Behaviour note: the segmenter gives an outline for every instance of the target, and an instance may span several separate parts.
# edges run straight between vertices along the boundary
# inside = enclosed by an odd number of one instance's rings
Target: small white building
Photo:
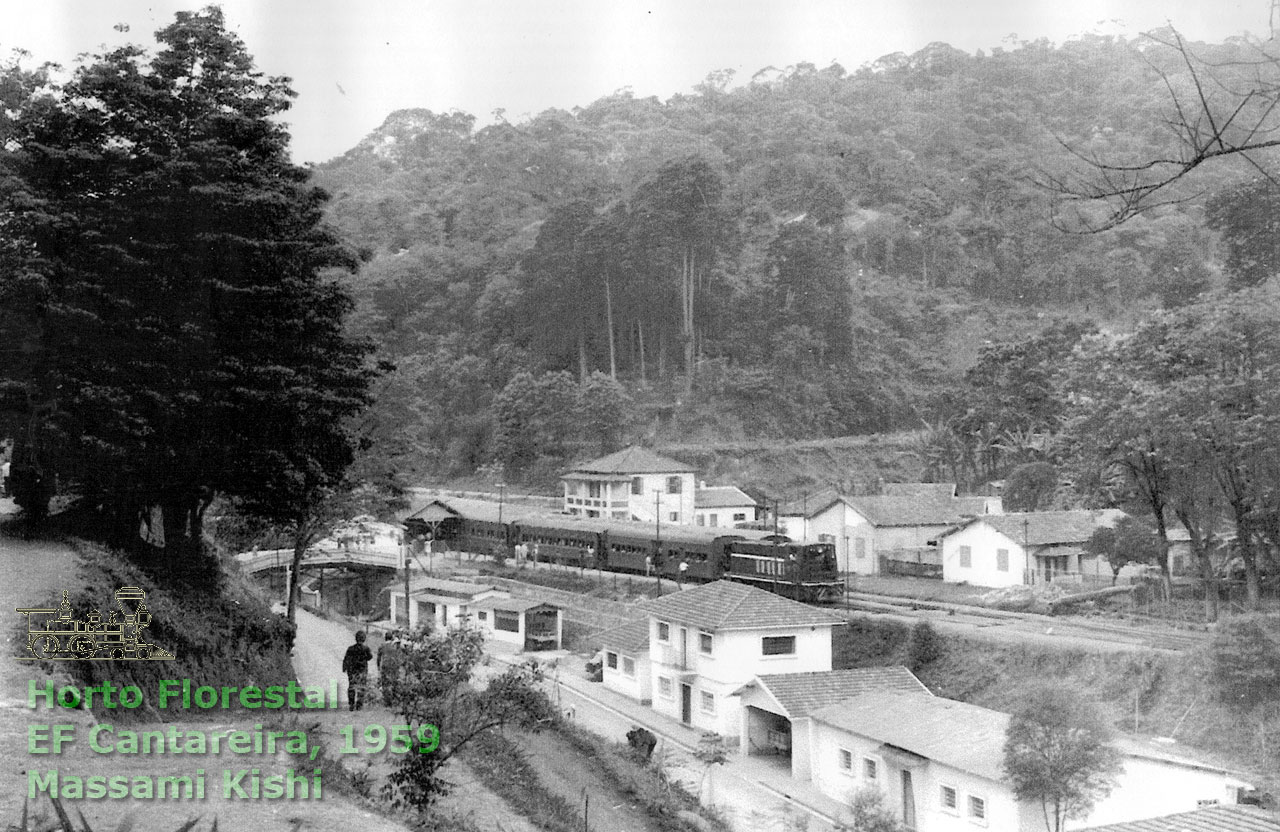
[[[571,514],[612,519],[653,522],[658,515],[662,523],[689,524],[694,523],[695,468],[662,456],[640,446],[633,446],[616,453],[576,466],[561,476],[564,493],[564,511]]]
[[[944,580],[988,587],[1003,587],[1055,582],[1110,582],[1112,574],[1109,562],[1104,558],[1085,553],[1083,546],[1097,528],[1114,525],[1124,515],[1122,511],[1112,509],[1096,511],[1061,511],[1018,513],[977,517],[944,532],[939,539]]]
[[[1003,713],[961,702],[914,693],[878,690],[815,711],[811,770],[818,789],[836,800],[846,800],[859,789],[873,789],[883,794],[885,807],[906,827],[921,832],[957,832],[977,827],[1014,832],[1047,832],[1041,805],[1018,801],[1003,773],[1003,747],[1010,717]],[[1120,742],[1123,770],[1110,796],[1098,802],[1088,817],[1068,822],[1068,829],[1153,817],[1212,803],[1235,803],[1239,790],[1249,785],[1225,770]]]
[[[838,567],[841,571],[857,574],[879,574],[883,571],[932,576],[941,572],[936,542],[941,533],[970,517],[1002,512],[1002,503],[999,497],[956,497],[954,483],[890,483],[884,485],[885,494],[850,496],[827,490],[781,506],[779,513],[780,527],[790,537],[808,542],[830,542],[836,546]]]
[[[929,691],[905,666],[891,666],[760,676],[735,692],[740,701],[739,751],[745,755],[774,755],[789,757],[792,777],[804,781],[812,779],[814,729],[812,715],[817,710],[868,692],[890,690],[930,695]]]
[[[473,625],[484,631],[489,638],[516,646],[518,650],[560,650],[563,643],[563,620],[560,608],[548,603],[530,599],[513,598],[503,594],[485,598],[475,601],[472,609],[475,617]]]
[[[759,520],[759,505],[754,499],[735,486],[707,486],[701,482],[695,493],[695,525],[702,526],[727,528],[731,529],[742,523],[751,523]]]
[[[399,581],[388,586],[390,621],[391,626],[413,629],[427,625],[437,630],[467,628],[479,629],[492,639],[514,645],[521,650],[561,649],[563,625],[561,610],[556,606],[536,600],[513,598],[507,592],[488,585],[428,577],[416,577],[410,583],[410,602],[406,610],[404,587]]]
[[[650,628],[648,619],[641,619],[605,631],[598,636],[603,656],[602,669],[602,681],[604,686],[643,704],[650,705],[652,698],[652,676],[649,653],[649,638]]]
[[[410,602],[406,609],[404,584],[398,581],[388,586],[390,598],[390,620],[393,625],[413,629],[424,626],[440,629],[464,627],[473,623],[476,603],[484,599],[508,596],[494,586],[423,576],[412,578],[409,587]]]
[[[832,629],[845,620],[833,612],[812,607],[754,587],[728,581],[718,581],[670,594],[644,605],[649,625],[649,656],[653,681],[652,707],[659,712],[697,728],[737,739],[741,723],[738,697],[732,695],[756,676],[831,670],[832,653]]]

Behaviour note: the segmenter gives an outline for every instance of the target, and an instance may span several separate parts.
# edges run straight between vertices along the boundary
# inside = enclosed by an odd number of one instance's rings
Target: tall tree
[[[1032,801],[1041,805],[1047,832],[1062,832],[1067,821],[1086,816],[1096,801],[1110,793],[1120,769],[1119,754],[1108,744],[1110,732],[1098,712],[1079,692],[1067,690],[1057,685],[1045,685],[1035,688],[1019,698],[1020,706],[1011,716],[1005,739],[1003,768],[1019,801]]]
[[[294,96],[285,78],[263,77],[216,7],[176,14],[175,22],[157,32],[158,52],[130,45],[96,57],[77,69],[70,81],[21,114],[3,151],[6,163],[28,194],[12,216],[15,228],[32,243],[42,302],[34,311],[37,372],[21,380],[40,420],[23,444],[28,458],[70,482],[99,509],[114,542],[145,551],[137,533],[140,520],[162,511],[162,549],[172,565],[213,568],[203,556],[202,516],[216,493],[270,500],[276,467],[313,468],[329,479],[349,462],[351,454],[341,423],[366,405],[368,347],[345,336],[342,323],[352,303],[332,271],[355,268],[355,256],[323,223],[324,192],[308,184],[309,172],[289,162],[287,130],[276,120]]]
[[[663,295],[675,294],[678,300],[679,330],[684,363],[686,392],[691,392],[700,330],[700,304],[709,291],[714,258],[725,234],[725,223],[722,205],[724,183],[720,174],[704,159],[696,156],[666,163],[649,179],[640,184],[632,200],[632,217],[640,248],[649,255],[651,267],[666,277]]]

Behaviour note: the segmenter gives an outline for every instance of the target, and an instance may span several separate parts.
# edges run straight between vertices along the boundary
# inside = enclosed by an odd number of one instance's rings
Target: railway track
[[[1199,648],[1209,640],[1209,633],[1156,627],[1141,627],[1122,623],[992,609],[978,606],[850,591],[843,602],[824,604],[830,608],[842,607],[853,615],[881,615],[913,620],[928,620],[948,630],[1004,640],[1027,640],[1080,649],[1107,650],[1153,650],[1165,652],[1180,652]]]

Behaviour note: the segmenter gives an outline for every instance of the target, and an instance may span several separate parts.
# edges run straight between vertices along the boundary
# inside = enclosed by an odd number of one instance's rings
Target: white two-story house
[[[728,581],[719,581],[670,594],[643,606],[649,622],[649,663],[652,676],[652,708],[693,727],[736,738],[740,731],[739,697],[732,695],[758,675],[830,671],[832,659],[832,629],[845,621],[833,612],[808,606],[760,589]]]
[[[693,524],[695,515],[695,467],[659,455],[641,446],[633,446],[626,449],[574,467],[562,475],[565,512],[588,517],[654,522],[656,516],[662,523]]]

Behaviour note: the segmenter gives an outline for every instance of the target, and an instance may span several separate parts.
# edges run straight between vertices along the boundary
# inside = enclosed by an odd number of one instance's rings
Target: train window
[[[796,636],[773,636],[773,637],[762,637],[762,654],[767,656],[774,655],[793,655],[796,651]]]

